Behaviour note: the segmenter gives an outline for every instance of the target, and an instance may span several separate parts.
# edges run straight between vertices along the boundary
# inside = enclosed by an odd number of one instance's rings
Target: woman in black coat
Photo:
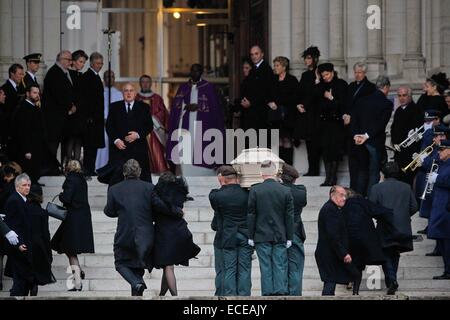
[[[193,199],[188,197],[188,190],[186,182],[183,178],[179,178],[170,173],[163,173],[154,189],[156,193],[168,206],[173,208],[171,215],[158,211],[155,212],[155,233],[153,253],[153,259],[154,267],[160,269],[164,270],[162,279],[160,296],[164,296],[169,289],[173,297],[177,295],[176,279],[174,272],[174,265],[178,265],[189,266],[189,260],[196,257],[201,250],[193,241],[193,237],[187,226],[187,222],[182,218],[184,217],[177,212],[181,212],[185,202]]]
[[[373,219],[389,222],[393,215],[392,211],[380,206],[375,205],[350,189],[346,189],[348,198],[342,211],[347,229],[349,242],[349,248],[354,264],[360,272],[359,278],[355,280],[353,287],[353,294],[358,295],[362,277],[362,273],[365,269],[367,265],[382,265],[385,260],[380,239],[379,238],[374,224]]]
[[[337,184],[337,174],[338,164],[342,157],[344,148],[344,129],[343,116],[346,105],[347,90],[348,84],[343,80],[338,78],[337,74],[334,70],[334,65],[330,63],[320,64],[318,68],[322,78],[322,82],[318,86],[317,97],[320,116],[320,141],[321,151],[325,165],[326,177],[326,181],[320,186],[333,186]]]
[[[423,88],[425,92],[419,99],[417,102],[417,106],[424,112],[430,110],[436,110],[440,112],[441,119],[443,119],[449,112],[445,99],[443,96],[444,91],[449,87],[449,82],[445,73],[440,73],[427,79],[425,83]]]
[[[278,57],[273,60],[274,66],[274,73],[276,77],[271,90],[271,100],[268,105],[270,109],[269,112],[269,122],[271,125],[271,129],[280,129],[280,148],[279,153],[281,158],[288,164],[293,166],[293,136],[298,112],[296,108],[298,100],[298,86],[299,84],[297,78],[289,74],[289,60],[285,57]]]
[[[68,210],[67,216],[58,229],[51,241],[52,249],[56,251],[60,254],[67,254],[75,281],[75,287],[69,291],[82,290],[82,285],[81,281],[84,277],[84,272],[81,270],[77,255],[84,254],[94,253],[94,244],[91,212],[88,200],[88,186],[81,169],[80,162],[73,160],[68,163],[66,168],[67,176],[63,186],[63,191],[59,196],[60,200]]]

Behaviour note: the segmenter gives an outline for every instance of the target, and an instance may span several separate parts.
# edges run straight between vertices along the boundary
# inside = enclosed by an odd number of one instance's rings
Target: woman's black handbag
[[[54,202],[58,195],[54,197],[52,201],[47,204],[46,211],[47,211],[49,216],[59,220],[63,221],[66,219],[67,213],[68,212],[66,208],[55,203]]]

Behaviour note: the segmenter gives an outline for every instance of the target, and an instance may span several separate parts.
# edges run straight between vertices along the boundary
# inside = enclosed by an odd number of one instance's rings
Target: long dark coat
[[[366,265],[381,265],[385,260],[380,240],[373,221],[374,217],[378,221],[383,220],[383,216],[388,218],[383,221],[391,221],[392,217],[392,211],[376,205],[361,197],[348,199],[342,211],[348,232],[350,252],[354,263],[362,271]],[[389,214],[391,216],[389,220]]]
[[[321,209],[319,215],[318,226],[319,236],[315,256],[322,282],[329,282],[341,284],[347,284],[355,279],[358,275],[358,271],[353,264],[348,265],[344,263],[345,256],[350,253],[350,248],[348,236],[348,232],[346,228],[344,217],[337,206],[332,201],[328,201]]]
[[[42,109],[48,134],[48,140],[51,142],[60,142],[63,135],[64,129],[67,123],[68,113],[72,106],[76,101],[74,93],[74,89],[73,85],[60,67],[55,64],[48,71],[44,80],[44,87],[42,103]]]
[[[71,138],[75,137],[80,138],[82,137],[86,130],[85,122],[82,117],[81,112],[81,105],[80,107],[81,99],[81,81],[83,73],[73,70],[69,70],[73,84],[74,103],[77,109],[77,112],[73,114],[67,116],[67,120],[64,129],[64,136],[67,138]]]
[[[319,110],[317,104],[317,92],[318,86],[315,82],[316,77],[315,70],[308,70],[303,73],[299,84],[298,95],[298,104],[303,104],[306,110],[304,114],[299,113],[296,122],[294,133],[294,138],[299,139],[304,139],[309,140],[320,133],[320,123]]]
[[[411,216],[417,213],[418,207],[415,196],[409,185],[394,179],[387,179],[387,180],[372,187],[369,197],[370,201],[382,206],[393,211],[393,224],[399,234],[393,234],[393,231],[383,223],[379,223],[377,226],[377,231],[381,239],[383,248],[394,248],[400,252],[408,252],[413,250],[413,243],[411,221]]]
[[[164,203],[169,210],[163,210],[155,209],[155,239],[153,251],[153,262],[155,268],[161,268],[166,266],[177,265],[189,266],[189,260],[197,256],[201,249],[193,242],[193,234],[188,230],[188,225],[184,218],[182,209],[188,193],[187,189],[181,179],[174,182],[165,182],[159,181],[155,188],[156,194]]]
[[[84,123],[85,128],[84,137],[84,145],[99,148],[105,148],[104,130],[105,126],[104,119],[104,89],[102,81],[99,75],[96,75],[90,67],[81,77],[80,82],[80,113]]]
[[[88,200],[88,186],[82,173],[76,173],[72,172],[68,174],[63,186],[63,193],[60,194],[59,199],[68,210],[67,218],[62,223],[56,232],[52,240],[52,249],[56,251],[60,254],[64,253],[70,255],[76,255],[86,253],[94,253],[94,243],[92,221],[90,206]]]
[[[450,199],[450,161],[449,160],[440,163],[439,174],[435,183],[434,188],[433,200],[428,229],[428,238],[435,239],[450,239],[450,214],[448,206]]]

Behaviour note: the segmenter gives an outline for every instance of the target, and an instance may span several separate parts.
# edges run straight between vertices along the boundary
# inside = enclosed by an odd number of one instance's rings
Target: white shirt
[[[33,104],[29,99],[26,99],[27,102],[32,105],[35,106],[34,102]]]
[[[135,103],[135,101],[129,102],[124,101],[127,114],[128,112],[128,106],[130,103],[130,111],[132,111]],[[115,145],[118,141],[121,141],[121,139],[116,139],[114,142]],[[138,135],[138,139],[140,139],[139,133]]]
[[[89,67],[94,73],[96,76],[99,76],[99,72],[98,74],[92,67]]]
[[[256,63],[256,68],[260,68],[259,67],[264,61],[264,59],[262,59],[257,65]]]
[[[24,201],[25,202],[27,202],[27,198],[23,196],[23,195],[16,191]]]
[[[8,80],[13,86],[16,91],[17,91],[17,85],[12,79],[8,79]]]
[[[32,72],[28,71],[27,72],[36,83],[37,81],[36,77]]]

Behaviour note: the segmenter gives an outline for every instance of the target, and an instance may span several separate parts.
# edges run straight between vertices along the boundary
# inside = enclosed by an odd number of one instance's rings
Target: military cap
[[[28,55],[23,58],[27,63],[30,62],[34,62],[39,63],[41,62],[42,54],[38,53],[33,53]]]
[[[327,72],[333,72],[334,70],[334,65],[331,63],[323,63],[318,66],[318,69],[320,73]]]
[[[427,121],[431,121],[439,118],[441,114],[441,112],[437,110],[427,110],[426,112],[425,110],[425,115],[424,120]]]
[[[450,140],[444,140],[442,141],[441,142],[441,143],[439,147],[439,149],[443,150],[446,149],[450,149]]]
[[[443,125],[439,125],[435,127],[434,128],[434,134],[435,136],[440,135],[445,135],[449,133],[450,133],[450,128],[447,127]]]

